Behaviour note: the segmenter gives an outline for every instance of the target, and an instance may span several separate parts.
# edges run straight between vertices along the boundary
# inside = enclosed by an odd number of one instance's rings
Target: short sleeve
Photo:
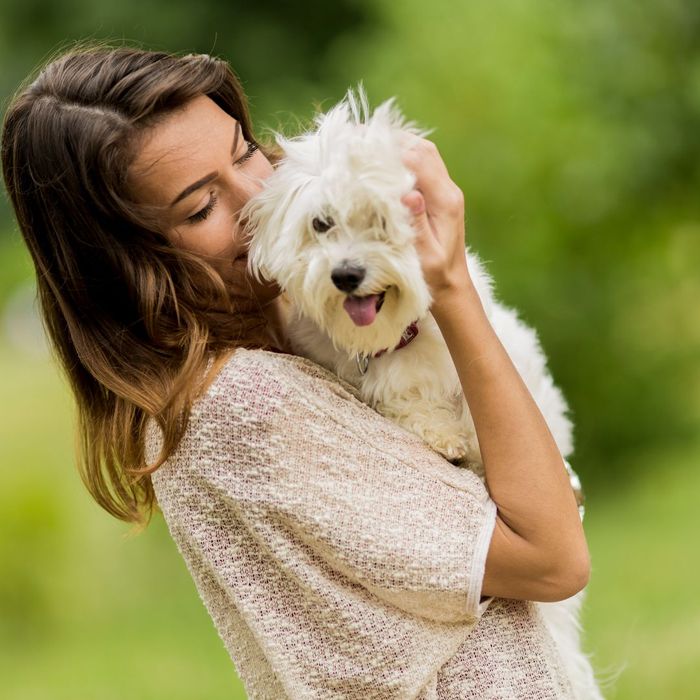
[[[445,461],[422,441],[357,400],[335,380],[320,375],[313,384],[281,384],[261,377],[256,396],[257,408],[248,404],[246,433],[231,443],[230,460],[236,471],[225,481],[231,488],[224,496],[246,500],[241,508],[250,528],[265,542],[278,544],[278,556],[289,556],[286,566],[311,566],[318,557],[330,567],[384,601],[406,612],[440,622],[467,622],[480,617],[492,599],[480,600],[487,553],[496,519],[496,506],[478,477]]]

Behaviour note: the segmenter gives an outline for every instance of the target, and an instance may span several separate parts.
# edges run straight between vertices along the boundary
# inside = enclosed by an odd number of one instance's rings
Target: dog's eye
[[[318,217],[315,217],[312,222],[312,225],[315,231],[320,233],[324,233],[334,226],[334,222],[332,218],[325,219],[325,220]]]

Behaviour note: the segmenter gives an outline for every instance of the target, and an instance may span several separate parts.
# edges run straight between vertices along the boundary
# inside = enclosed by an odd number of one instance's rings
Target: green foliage
[[[0,234],[0,311],[10,295],[16,288],[30,279],[33,274],[33,269],[29,254],[18,232],[13,231],[5,235]]]

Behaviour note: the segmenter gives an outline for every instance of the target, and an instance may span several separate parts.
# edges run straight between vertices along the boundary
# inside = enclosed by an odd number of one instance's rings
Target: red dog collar
[[[394,350],[398,350],[409,344],[418,334],[419,330],[417,320],[408,326],[403,333],[399,342],[394,348]],[[387,349],[382,349],[374,354],[372,357],[376,358],[387,352]]]
[[[398,350],[406,346],[417,336],[419,331],[418,326],[418,321],[415,321],[408,326],[403,333],[399,342],[392,350]],[[355,357],[358,370],[363,376],[366,372],[369,364],[370,356],[358,354]],[[382,349],[370,357],[375,358],[379,357],[389,349]]]

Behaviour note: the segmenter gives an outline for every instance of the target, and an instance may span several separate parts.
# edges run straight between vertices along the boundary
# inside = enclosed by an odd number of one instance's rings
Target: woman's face
[[[239,123],[206,96],[199,96],[168,116],[145,133],[129,173],[131,187],[141,203],[163,207],[165,233],[173,244],[200,255],[213,265],[227,283],[240,293],[247,294],[249,283],[255,296],[264,301],[274,298],[280,290],[273,284],[260,284],[246,277],[246,249],[236,217],[245,202],[262,187],[262,181],[274,171],[266,156],[245,141]]]

